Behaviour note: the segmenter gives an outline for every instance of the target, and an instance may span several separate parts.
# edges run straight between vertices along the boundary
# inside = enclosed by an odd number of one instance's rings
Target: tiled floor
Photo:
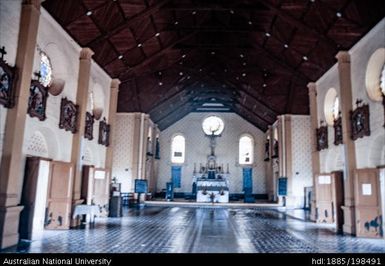
[[[124,218],[100,218],[96,220],[95,228],[91,228],[62,231],[46,231],[43,241],[21,242],[17,249],[11,248],[2,252],[77,253],[114,253],[256,253],[288,253],[295,252],[303,253],[368,252],[385,253],[385,240],[375,239],[365,239],[346,236],[338,236],[333,233],[330,226],[319,225],[301,220],[297,212],[295,216],[283,213],[274,209],[260,208],[240,209],[218,208],[148,207],[141,210],[129,209]]]

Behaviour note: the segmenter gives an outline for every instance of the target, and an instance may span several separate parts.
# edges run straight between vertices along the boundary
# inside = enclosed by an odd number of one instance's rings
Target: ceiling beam
[[[258,2],[273,11],[280,18],[284,20],[290,24],[293,25],[299,29],[302,30],[309,32],[321,39],[327,44],[331,47],[332,47],[336,50],[337,48],[337,44],[331,39],[324,34],[324,33],[320,32],[309,26],[300,20],[297,19],[291,16],[285,11],[275,6],[269,2],[264,0],[257,0]]]
[[[190,38],[198,32],[193,32],[181,38],[174,41],[165,47],[139,63],[135,65],[128,68],[127,70],[120,73],[121,80],[123,80],[125,79],[124,75],[131,72],[131,73],[136,71],[135,70],[139,68],[144,66],[154,60],[154,58],[156,58],[164,54],[174,47],[177,44],[181,42]]]
[[[111,30],[99,36],[85,45],[85,47],[89,47],[92,43],[95,43],[106,39],[118,33],[124,29],[128,27],[134,23],[139,19],[143,19],[154,14],[159,11],[160,8],[169,2],[171,1],[169,0],[162,0],[149,8],[137,14],[136,14],[127,20],[126,20],[115,27]]]

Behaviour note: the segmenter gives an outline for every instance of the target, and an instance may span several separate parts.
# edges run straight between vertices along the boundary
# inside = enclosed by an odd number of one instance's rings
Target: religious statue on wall
[[[153,156],[152,149],[153,148],[152,145],[152,141],[150,136],[148,136],[147,139],[147,150],[146,155],[149,156]]]
[[[370,124],[369,117],[370,119],[369,110],[369,105],[367,104],[362,104],[362,100],[357,100],[356,102],[357,108],[353,111],[350,112],[351,132],[351,136],[352,140],[357,140],[355,139],[361,138],[365,136],[370,136]]]
[[[274,139],[273,144],[273,153],[271,157],[272,158],[278,158],[279,156],[279,144],[278,140]]]
[[[77,119],[79,106],[74,104],[74,103],[66,98],[62,98],[61,103],[61,111],[60,115],[59,128],[64,129],[67,131],[71,131],[72,133],[76,133],[77,131]]]
[[[40,121],[44,121],[46,118],[46,103],[48,96],[48,92],[47,88],[42,85],[38,80],[32,80],[31,83],[29,91],[30,91],[30,96],[29,96],[27,113],[32,117],[37,117]],[[39,76],[39,74],[36,75]]]
[[[100,120],[99,127],[99,134],[98,143],[102,145],[109,146],[109,141],[110,125],[106,123],[106,119],[105,116],[101,122]]]
[[[12,108],[14,105],[14,85],[16,73],[15,68],[12,67],[8,65],[4,59],[4,56],[6,53],[4,45],[0,50],[1,55],[0,60],[0,104],[7,108]]]
[[[86,112],[86,116],[85,129],[84,137],[89,140],[92,140],[93,138],[93,131],[94,119],[93,115],[89,112]]]
[[[338,118],[334,120],[334,125],[333,123],[334,131],[334,144],[336,145],[343,144],[342,126],[342,120],[340,115]]]
[[[269,161],[269,154],[270,144],[270,140],[268,139],[266,139],[265,144],[265,152],[264,161]]]
[[[155,159],[160,159],[160,148],[159,137],[156,138],[155,151]]]
[[[317,150],[320,151],[328,148],[328,128],[325,124],[324,126],[321,126],[320,127],[316,129],[316,130]],[[322,121],[321,124],[322,125]]]

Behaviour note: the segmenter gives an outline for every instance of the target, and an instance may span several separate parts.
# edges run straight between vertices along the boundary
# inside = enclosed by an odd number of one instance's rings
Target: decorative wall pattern
[[[127,114],[119,113],[116,116],[115,125],[115,129],[112,137],[116,138],[115,139],[114,144],[112,177],[116,177],[118,182],[122,184],[121,188],[123,192],[133,192],[134,186],[134,179],[132,175],[133,156],[134,138],[133,131],[134,133],[135,117],[134,113]]]
[[[160,153],[159,172],[157,184],[157,190],[160,191],[166,188],[166,182],[169,182],[171,178],[171,140],[174,135],[180,133],[184,135],[186,139],[186,158],[185,162],[182,166],[181,188],[175,189],[176,192],[191,192],[194,164],[199,168],[199,163],[206,163],[210,151],[209,138],[205,136],[201,126],[203,119],[208,116],[213,114],[219,116],[224,120],[225,126],[222,136],[217,138],[217,146],[215,151],[217,156],[217,162],[219,165],[223,164],[225,169],[229,163],[230,179],[230,193],[242,193],[242,168],[238,163],[238,151],[239,139],[241,135],[246,133],[251,135],[254,139],[253,189],[253,193],[262,194],[266,194],[266,179],[264,161],[264,133],[234,113],[191,113],[170,127],[161,132],[160,137]]]
[[[47,143],[43,135],[39,132],[35,132],[28,141],[27,144],[27,155],[31,155],[44,157],[48,157],[48,150]]]
[[[292,191],[295,198],[295,207],[304,207],[304,188],[312,186],[312,173],[311,150],[311,142],[310,138],[311,128],[310,116],[305,116],[293,115],[291,117],[292,129],[291,127],[292,136],[291,134],[292,148],[292,175],[293,179],[292,184]]]

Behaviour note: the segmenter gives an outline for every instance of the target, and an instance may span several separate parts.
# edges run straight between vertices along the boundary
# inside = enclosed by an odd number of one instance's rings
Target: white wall
[[[292,179],[292,194],[294,201],[290,203],[295,206],[300,208],[304,206],[304,187],[312,187],[312,172],[311,149],[311,142],[310,138],[311,128],[310,116],[300,115],[291,115],[291,139],[292,147],[291,145],[292,155],[292,171],[291,175]]]
[[[115,138],[113,150],[113,158],[112,177],[117,177],[117,182],[122,184],[121,187],[122,192],[133,192],[134,188],[134,184],[133,180],[137,177],[133,177],[133,149],[134,145],[139,145],[134,143],[135,115],[135,113],[117,113],[116,115],[114,135],[113,137]]]
[[[20,21],[21,4],[22,0],[0,0],[0,47],[4,46],[7,53],[4,58],[10,66],[15,66],[17,48],[18,40],[18,36]],[[7,109],[0,105],[0,157],[3,149],[3,144],[5,124],[6,120]]]
[[[48,13],[44,8],[41,8],[41,12],[34,63],[34,72],[38,72],[40,61],[40,56],[37,49],[40,49],[48,55],[51,61],[53,69],[53,77],[63,79],[65,83],[64,89],[60,95],[56,96],[49,94],[46,111],[47,119],[44,121],[40,121],[27,115],[25,135],[24,139],[23,154],[43,156],[60,161],[70,161],[73,134],[58,127],[60,116],[60,103],[62,98],[66,97],[71,101],[76,102],[76,97],[79,66],[79,56],[81,48],[61,27]],[[96,101],[99,101],[104,111],[102,115],[108,117],[109,91],[111,79],[96,63],[92,61],[91,68],[89,91],[93,90],[98,92]],[[95,120],[93,133],[94,139],[90,141],[84,138],[82,140],[82,148],[83,164],[95,165],[97,167],[104,167],[105,159],[106,147],[97,143],[98,137],[99,122]],[[47,150],[46,154],[40,152],[45,149],[36,148],[34,144],[41,145],[37,143],[36,138],[39,134],[43,136],[40,140],[46,142]],[[88,104],[87,111],[91,111],[90,103]]]
[[[211,113],[224,119],[225,127],[221,137],[217,138],[217,144],[216,148],[217,162],[219,165],[223,164],[226,170],[227,163],[229,164],[230,176],[230,193],[242,193],[243,188],[242,169],[238,163],[238,145],[240,136],[246,133],[253,136],[255,145],[254,150],[253,181],[253,193],[262,194],[266,194],[266,179],[264,163],[264,133],[236,114],[233,113]],[[159,172],[157,186],[158,191],[164,189],[171,178],[171,139],[175,134],[180,133],[186,138],[186,158],[185,162],[182,166],[181,188],[176,188],[176,192],[192,192],[192,181],[194,166],[195,162],[199,168],[199,163],[205,164],[210,151],[209,140],[204,134],[201,126],[203,119],[212,114],[206,113],[191,113],[160,133],[160,153]]]
[[[370,125],[371,135],[359,139],[355,141],[356,153],[356,162],[357,168],[361,168],[374,167],[385,164],[385,156],[383,155],[385,150],[385,132],[383,127],[383,107],[381,102],[376,102],[370,99],[366,90],[365,83],[365,79],[366,67],[370,57],[377,49],[385,46],[385,18],[378,24],[352,48],[349,52],[351,56],[352,102],[355,109],[355,100],[362,99],[364,103],[368,103],[370,111]],[[343,170],[344,166],[344,156],[343,145],[336,146],[333,144],[334,140],[334,130],[332,126],[328,126],[328,132],[329,148],[320,152],[320,168],[321,172],[329,172],[337,170]],[[336,64],[316,82],[317,86],[318,119],[325,121],[324,108],[324,101],[326,93],[330,87],[334,87],[339,95],[340,93],[337,64]]]
[[[37,46],[35,52],[33,72],[39,71],[40,57],[38,50],[40,49],[48,55],[51,61],[53,69],[53,77],[61,79],[65,81],[64,91],[58,96],[54,96],[50,94],[47,101],[46,114],[46,121],[40,121],[36,118],[32,118],[26,113],[25,131],[23,145],[23,156],[20,166],[24,168],[25,156],[30,155],[47,157],[59,161],[70,161],[71,157],[72,143],[73,134],[69,132],[59,128],[60,104],[62,98],[66,97],[76,103],[76,98],[79,64],[79,57],[81,48],[48,13],[43,7],[41,9],[37,39]],[[0,46],[5,46],[7,51],[6,60],[13,66],[15,63],[19,30],[19,24],[21,8],[21,0],[0,0]],[[98,87],[100,99],[97,100],[105,110],[103,116],[108,116],[109,96],[111,78],[94,62],[92,62],[90,89]],[[99,123],[97,121],[94,128],[94,140],[90,141],[83,139],[83,156],[87,151],[90,155],[87,163],[92,164],[98,167],[104,167],[106,148],[97,144]],[[6,114],[6,109],[0,106],[0,147],[2,151]]]

